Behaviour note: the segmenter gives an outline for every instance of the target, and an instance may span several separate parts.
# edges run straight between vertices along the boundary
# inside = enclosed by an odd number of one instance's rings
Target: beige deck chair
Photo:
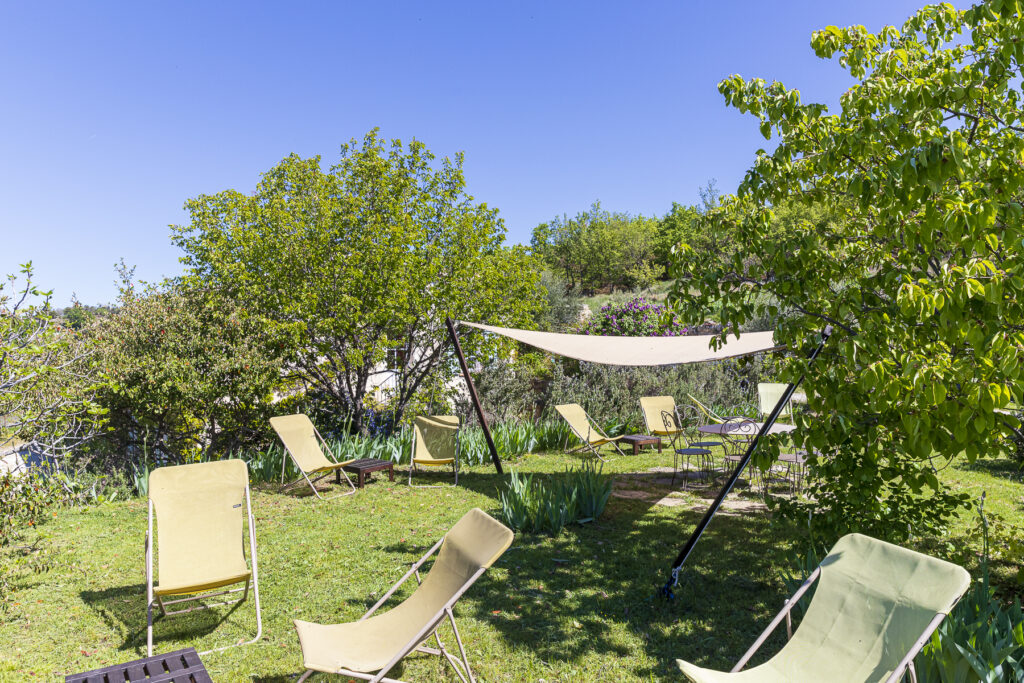
[[[609,437],[602,432],[579,404],[573,404],[555,405],[556,411],[566,420],[572,431],[582,442],[582,446],[567,452],[572,453],[588,450],[601,461],[605,462],[598,449],[603,445],[611,443],[619,455],[624,455],[616,443],[624,437]]]
[[[676,661],[683,673],[694,683],[799,683],[803,682],[858,683],[898,683],[909,669],[911,681],[916,682],[913,659],[970,585],[970,575],[959,566],[859,534],[850,534],[841,539],[729,673],[707,670],[681,660]],[[785,617],[789,642],[773,657],[761,665],[740,671]],[[797,632],[791,633],[790,610],[812,584],[821,578]]]
[[[258,642],[262,631],[254,523],[248,483],[248,470],[245,461],[233,459],[213,462],[156,468],[149,476],[148,532],[145,545],[147,581],[147,656],[153,656],[153,607],[155,602],[164,616],[242,602],[248,597],[250,582],[253,587],[257,621],[257,635],[246,644]],[[213,604],[203,604],[175,611],[166,611],[168,605],[237,593],[243,593],[240,599]],[[158,585],[154,586],[152,540],[154,517],[157,521]],[[247,518],[251,571],[246,562],[243,545],[243,522]],[[223,590],[216,590],[243,582],[245,587]],[[201,653],[223,650],[236,645],[230,645]]]
[[[465,592],[509,547],[514,537],[513,532],[479,509],[472,509],[439,541],[357,621],[343,624],[323,625],[297,620],[295,624],[303,655],[303,663],[307,670],[299,679],[300,683],[316,671],[339,674],[363,680],[396,683],[394,679],[384,677],[396,664],[413,651],[444,656],[463,683],[475,682],[453,615],[453,607]],[[413,574],[420,584],[412,595],[400,604],[381,614],[373,614]],[[461,657],[461,662],[447,651],[436,631],[446,617],[450,621]],[[418,569],[437,551],[437,557],[427,575],[421,580]],[[437,641],[438,649],[422,645],[432,634]]]
[[[414,430],[409,471],[409,485],[419,487],[433,487],[441,485],[412,485],[413,470],[417,467],[437,467],[449,465],[453,466],[455,479],[454,484],[458,483],[460,443],[460,420],[458,416],[449,415],[419,416],[414,420]]]
[[[308,483],[316,497],[322,501],[354,494],[356,489],[342,468],[355,460],[338,461],[336,456],[314,426],[308,416],[301,414],[271,417],[270,423],[282,440],[287,451],[302,475],[291,483],[284,485],[286,459],[282,459],[281,482],[283,491],[299,484],[304,480]],[[351,490],[325,499],[317,491],[315,483],[335,472],[339,484],[343,475]],[[324,454],[323,448],[330,452],[334,462],[330,461]],[[316,477],[310,481],[310,476]]]

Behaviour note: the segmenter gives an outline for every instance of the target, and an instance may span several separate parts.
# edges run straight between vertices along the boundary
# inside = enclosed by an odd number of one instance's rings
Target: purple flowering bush
[[[581,324],[579,332],[584,334],[610,336],[683,336],[691,333],[691,329],[680,320],[675,313],[668,311],[666,306],[649,300],[641,296],[637,296],[622,304],[608,304],[601,307],[600,311]]]

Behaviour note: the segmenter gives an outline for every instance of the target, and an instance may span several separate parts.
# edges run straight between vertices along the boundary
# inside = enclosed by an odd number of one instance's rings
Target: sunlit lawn
[[[711,667],[730,667],[782,603],[785,591],[778,574],[790,552],[803,547],[802,532],[776,523],[762,510],[729,510],[718,517],[692,557],[674,603],[655,596],[671,562],[708,503],[706,496],[678,493],[659,503],[671,491],[653,475],[641,477],[620,474],[618,488],[643,493],[643,498],[613,497],[600,521],[568,530],[558,537],[519,535],[510,550],[465,596],[455,610],[475,673],[484,681],[604,681],[677,679],[673,659],[684,657]],[[260,643],[203,657],[216,681],[287,681],[303,671],[292,619],[333,622],[357,619],[392,582],[464,512],[475,505],[493,513],[499,477],[487,466],[462,471],[459,488],[411,489],[404,485],[400,467],[394,484],[379,476],[357,495],[321,503],[264,489],[254,492],[264,632]],[[46,527],[60,553],[55,567],[19,589],[11,612],[0,616],[0,676],[5,680],[61,680],[64,674],[145,656],[144,500],[65,511]],[[228,615],[225,608],[158,620],[155,633],[158,652],[193,646],[201,650],[251,637],[256,624],[251,600]],[[948,469],[942,476],[976,495],[988,490],[990,508],[1009,518],[1021,516],[1024,490],[1014,466],[1003,460],[974,470]],[[416,655],[408,658],[397,676],[414,682],[454,679],[438,658]],[[604,471],[629,473],[671,464],[671,456],[651,453],[613,459]],[[572,455],[527,456],[511,466],[523,471],[558,472],[577,460]],[[964,520],[950,538],[963,534],[972,520]],[[312,680],[342,680],[324,675]]]

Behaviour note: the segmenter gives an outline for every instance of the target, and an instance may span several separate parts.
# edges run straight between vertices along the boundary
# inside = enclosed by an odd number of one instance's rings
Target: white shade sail
[[[507,328],[460,321],[464,325],[505,336],[554,354],[592,363],[626,366],[649,366],[672,365],[719,360],[753,354],[777,348],[773,331],[745,333],[738,337],[731,335],[717,350],[710,347],[715,335],[661,337],[637,337],[588,335],[555,333]]]

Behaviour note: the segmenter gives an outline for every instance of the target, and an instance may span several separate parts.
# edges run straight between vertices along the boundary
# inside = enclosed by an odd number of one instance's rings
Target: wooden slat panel
[[[67,675],[64,683],[133,683],[137,681],[144,683],[213,683],[194,648],[188,648],[182,650],[111,666],[84,673]]]

